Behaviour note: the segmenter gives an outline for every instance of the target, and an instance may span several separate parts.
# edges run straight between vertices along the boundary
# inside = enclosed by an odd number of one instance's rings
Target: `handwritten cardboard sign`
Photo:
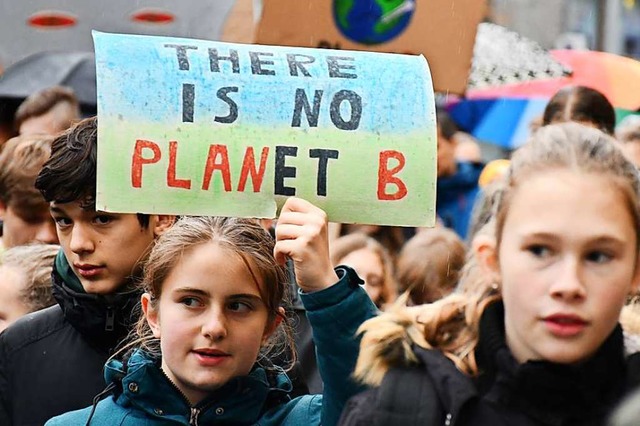
[[[256,30],[255,42],[265,44],[357,50],[398,53],[423,54],[429,62],[435,90],[439,92],[465,93],[471,64],[477,26],[486,14],[487,0],[269,0],[263,0],[261,17]]]
[[[332,221],[411,226],[433,226],[435,215],[436,143],[435,109],[432,85],[427,63],[423,57],[389,54],[235,44],[176,38],[101,33],[94,32],[98,93],[98,141],[97,208],[108,211],[261,217],[273,217],[287,196],[300,196],[324,209]]]

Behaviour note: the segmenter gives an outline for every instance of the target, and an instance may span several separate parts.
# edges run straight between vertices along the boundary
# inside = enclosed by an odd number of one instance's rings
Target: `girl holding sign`
[[[640,281],[640,183],[638,171],[623,155],[615,141],[601,132],[573,123],[543,127],[530,142],[513,156],[504,191],[495,206],[495,237],[477,256],[494,283],[449,296],[433,304],[388,314],[365,323],[356,374],[367,383],[379,387],[351,399],[343,415],[342,425],[384,424],[389,425],[601,425],[627,390],[638,382],[638,357],[626,357],[619,315],[628,295],[636,290]]]
[[[284,206],[276,229],[277,243],[252,219],[184,217],[158,240],[151,253],[144,270],[142,305],[143,316],[137,326],[137,338],[123,358],[108,361],[105,371],[110,396],[91,407],[52,418],[47,425],[87,424],[91,425],[190,424],[330,425],[336,423],[345,401],[361,389],[349,378],[357,357],[358,341],[353,337],[358,326],[377,311],[360,285],[361,281],[349,267],[332,268],[329,260],[326,215],[321,210],[301,199],[290,198]],[[286,374],[269,362],[279,330],[286,322],[282,303],[287,285],[282,265],[287,256],[294,261],[295,271],[316,343],[320,370],[324,383],[324,395],[307,395],[291,400],[288,396],[291,384]]]

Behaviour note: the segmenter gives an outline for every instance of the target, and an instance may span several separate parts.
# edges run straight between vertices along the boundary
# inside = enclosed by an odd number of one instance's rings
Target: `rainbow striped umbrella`
[[[508,149],[516,148],[526,141],[530,132],[531,122],[541,116],[548,100],[560,89],[569,85],[580,85],[593,88],[604,94],[616,109],[617,120],[640,109],[640,62],[632,59],[604,52],[571,50],[552,50],[551,53],[554,58],[573,71],[570,76],[541,80],[537,80],[480,89],[468,90],[466,99],[448,106],[450,113],[463,130],[467,131],[480,140],[492,143]]]
[[[633,111],[640,109],[640,62],[633,59],[605,52],[576,50],[551,50],[550,52],[554,58],[572,70],[571,76],[542,80],[538,80],[473,90],[469,90],[466,95],[468,99],[527,98],[549,98],[562,88],[568,85],[582,85],[598,90],[606,96],[615,108]]]

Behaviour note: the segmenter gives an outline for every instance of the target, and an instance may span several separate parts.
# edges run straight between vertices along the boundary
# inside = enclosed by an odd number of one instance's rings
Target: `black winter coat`
[[[413,351],[423,365],[393,369],[386,373],[381,386],[353,397],[346,405],[339,425],[346,426],[382,425],[389,426],[433,425],[480,426],[586,426],[603,425],[611,411],[629,389],[638,384],[638,369],[640,357],[636,354],[625,360],[622,329],[618,326],[593,357],[579,367],[554,364],[542,361],[532,361],[518,365],[506,345],[504,333],[504,311],[501,303],[495,303],[486,309],[480,324],[480,343],[475,351],[481,374],[475,379],[460,372],[451,361],[439,351],[427,350],[414,346]]]
[[[102,296],[75,292],[65,284],[55,269],[52,275],[54,296],[59,304],[23,317],[0,334],[0,425],[30,426],[41,425],[54,416],[91,405],[94,397],[104,389],[103,366],[118,344],[126,335],[134,319],[132,313],[139,300],[139,293],[132,292],[108,296]]]

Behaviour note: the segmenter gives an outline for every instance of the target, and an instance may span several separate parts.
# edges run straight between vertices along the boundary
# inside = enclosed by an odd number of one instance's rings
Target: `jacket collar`
[[[78,291],[75,284],[68,282],[70,275],[74,276],[72,271],[63,270],[62,273],[57,269],[68,264],[65,259],[63,265],[57,260],[54,265],[52,272],[52,279],[53,295],[60,306],[67,321],[88,341],[102,351],[112,352],[120,341],[125,338],[130,329],[137,319],[135,312],[140,298],[140,291],[134,290],[108,295],[87,294],[84,290]]]
[[[56,256],[55,261],[55,269],[63,282],[68,287],[72,290],[77,293],[86,293],[80,281],[72,270],[69,264],[62,248],[61,247]]]
[[[545,424],[558,425],[587,418],[603,417],[620,398],[625,388],[626,370],[622,331],[619,326],[612,332],[592,358],[579,365],[565,365],[543,361],[529,361],[519,365],[507,347],[504,328],[504,307],[502,302],[496,302],[485,309],[480,324],[480,343],[475,351],[481,373],[478,379],[479,390],[488,400],[521,411]]]
[[[121,406],[134,405],[152,417],[182,422],[196,415],[198,424],[210,424],[218,421],[227,424],[253,424],[258,420],[270,398],[286,395],[291,389],[291,384],[285,373],[270,376],[262,367],[254,367],[248,376],[235,378],[220,388],[212,392],[210,396],[195,406],[191,406],[185,397],[160,369],[160,361],[139,349],[134,351],[126,361],[110,360],[105,367],[105,378],[108,383],[116,383],[115,397]]]
[[[451,424],[458,419],[469,402],[478,398],[483,398],[513,411],[520,412],[546,425],[579,424],[580,420],[603,418],[620,398],[625,389],[627,370],[624,355],[622,330],[618,325],[592,358],[579,366],[560,365],[543,361],[534,361],[518,364],[506,345],[504,329],[504,308],[501,301],[487,306],[482,316],[479,329],[480,335],[479,344],[475,352],[481,375],[474,378],[461,373],[449,359],[439,350],[426,350],[416,345],[412,346],[413,351],[428,371],[444,409],[451,415]]]

